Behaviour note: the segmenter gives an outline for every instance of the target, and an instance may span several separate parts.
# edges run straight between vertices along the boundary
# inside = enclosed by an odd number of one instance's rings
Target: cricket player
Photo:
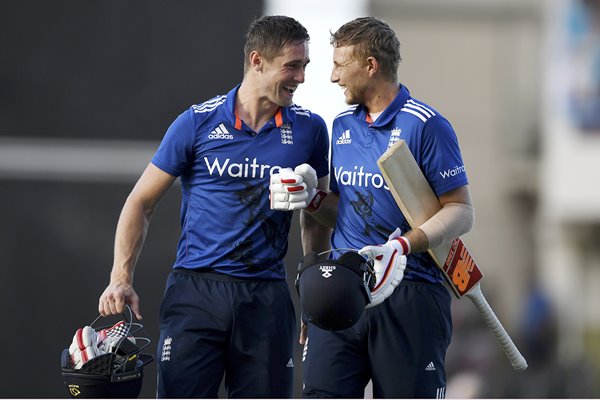
[[[292,102],[294,93],[305,78],[305,69],[309,62],[308,32],[297,20],[283,16],[267,16],[256,19],[248,28],[244,50],[244,81],[226,94],[193,106],[179,115],[168,129],[156,153],[126,201],[117,226],[114,263],[109,284],[99,299],[100,315],[121,313],[126,302],[140,319],[139,299],[132,285],[134,268],[152,215],[160,199],[179,176],[182,188],[181,233],[173,270],[169,275],[160,310],[160,337],[157,350],[158,372],[157,397],[216,398],[223,376],[228,397],[252,397],[291,398],[293,393],[293,343],[296,332],[296,318],[287,283],[283,260],[287,250],[291,213],[270,209],[269,191],[270,175],[288,168],[316,170],[313,181],[302,183],[302,190],[326,189],[328,185],[328,131],[322,118]],[[318,224],[303,223],[303,237],[320,236],[325,243],[330,233]]]
[[[333,123],[330,193],[318,193],[319,205],[309,211],[318,220],[334,229],[330,243],[333,249],[361,249],[359,253],[376,259],[394,253],[408,256],[403,279],[381,304],[366,309],[361,319],[346,331],[330,332],[309,323],[306,337],[302,336],[301,341],[305,343],[303,369],[304,397],[363,398],[366,384],[372,379],[374,398],[444,398],[446,385],[445,354],[451,339],[452,327],[450,307],[451,297],[443,282],[443,277],[426,250],[470,231],[474,217],[465,169],[456,135],[450,123],[434,108],[412,97],[406,86],[398,83],[397,72],[400,59],[399,42],[393,30],[384,21],[369,17],[348,22],[331,35],[331,43],[334,48],[331,81],[342,87],[346,102],[352,106],[337,116]],[[419,228],[412,230],[386,185],[377,164],[378,158],[399,139],[405,140],[420,167],[440,201],[442,209]]]

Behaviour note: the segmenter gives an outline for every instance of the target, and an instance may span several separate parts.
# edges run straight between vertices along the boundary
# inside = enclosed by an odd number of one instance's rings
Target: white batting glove
[[[306,185],[308,191],[313,191],[317,188],[318,184],[318,180],[316,172],[309,164],[304,163],[298,166],[294,169],[294,173],[301,176],[303,181]]]
[[[113,352],[117,349],[118,344],[122,337],[128,335],[129,331],[128,324],[124,321],[119,321],[111,327],[103,329],[97,332],[97,346],[101,353],[102,354],[109,352]],[[136,340],[132,337],[128,337],[134,344]]]
[[[69,352],[75,369],[79,369],[87,362],[93,358],[101,354],[97,346],[98,336],[96,331],[89,326],[86,326],[77,330],[74,336],[71,344],[69,348]]]
[[[310,208],[311,204],[319,191],[317,190],[318,180],[315,170],[309,164],[301,164],[292,171],[290,168],[281,169],[280,172],[271,176],[270,185],[270,203],[272,209],[285,211],[299,209]],[[318,203],[325,196],[320,195]]]
[[[307,186],[308,198],[309,199],[307,203],[306,208],[309,212],[313,212],[317,210],[320,206],[322,202],[328,194],[328,193],[317,188],[318,184],[318,178],[316,172],[310,165],[305,163],[298,166],[294,169],[294,172],[302,177]]]
[[[270,181],[270,203],[271,209],[285,211],[305,208],[309,194],[307,191],[307,186],[303,181],[302,176],[293,172],[290,168],[280,169],[280,172],[272,175]]]
[[[382,245],[366,246],[359,250],[359,254],[371,258],[374,262],[374,267],[376,278],[375,285],[371,292],[371,302],[366,308],[373,307],[380,304],[392,294],[403,278],[407,260],[406,255],[410,250],[410,244],[407,239],[401,236],[401,231],[397,228],[390,236],[388,242]]]
[[[77,330],[74,336],[71,344],[69,348],[69,352],[75,369],[79,369],[87,362],[93,358],[109,352],[114,352],[121,338],[129,333],[129,329],[127,325],[124,321],[120,321],[111,327],[97,331],[89,326],[85,326]],[[135,344],[135,340],[132,336],[128,338]]]

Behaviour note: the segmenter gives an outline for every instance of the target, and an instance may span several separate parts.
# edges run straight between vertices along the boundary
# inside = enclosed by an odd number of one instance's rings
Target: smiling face
[[[333,55],[333,66],[331,76],[331,81],[338,84],[344,91],[345,100],[347,104],[357,104],[365,102],[365,96],[367,89],[369,74],[369,68],[367,62],[365,65],[355,58],[354,46],[344,46],[338,47],[334,46]]]
[[[261,85],[263,89],[263,95],[270,101],[278,105],[283,107],[291,105],[294,93],[300,84],[304,82],[306,65],[310,62],[308,46],[307,42],[286,44],[277,55],[270,60],[263,58],[261,66]]]

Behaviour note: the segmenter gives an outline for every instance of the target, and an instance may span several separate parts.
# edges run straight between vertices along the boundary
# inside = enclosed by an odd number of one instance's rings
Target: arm
[[[376,306],[385,300],[399,284],[403,278],[407,260],[406,255],[410,253],[424,252],[431,247],[436,247],[442,243],[452,240],[471,229],[473,220],[473,211],[468,186],[465,185],[442,195],[438,198],[442,207],[436,214],[419,227],[408,231],[402,236],[399,228],[393,232],[386,243],[382,245],[370,245],[362,248],[358,253],[373,259],[376,278],[376,286],[371,292],[372,300],[368,307]]]
[[[318,209],[314,211],[310,212],[307,211],[312,217],[320,223],[332,229],[335,228],[338,209],[339,197],[337,193],[332,192],[328,192]],[[318,188],[326,192],[326,189],[322,189],[320,187]]]
[[[447,226],[447,230],[453,232],[452,239],[466,233],[472,228],[473,214],[473,210],[470,192],[468,185],[465,185],[443,194],[439,198],[442,209],[429,220],[418,228],[408,231],[403,235],[410,241],[411,253],[427,251],[430,247],[434,247],[440,243],[435,243],[431,246],[430,241],[425,231],[429,232],[433,229],[440,229],[432,226],[434,223],[437,225],[443,224]],[[447,212],[450,206],[455,204],[467,206],[461,212],[468,213],[460,215]],[[466,226],[456,226],[456,224],[462,224],[463,220],[467,220]]]
[[[160,199],[172,185],[176,178],[150,163],[136,184],[126,201],[120,215],[116,230],[113,267],[110,276],[110,283],[101,295],[98,308],[101,315],[104,316],[123,312],[125,303],[130,304],[137,318],[141,319],[139,308],[139,299],[132,285],[135,265],[142,248],[149,224],[152,216]]]
[[[309,164],[303,164],[296,167],[294,171],[288,169],[272,175],[269,188],[270,192],[270,200],[272,209],[287,211],[298,209],[302,209],[301,222],[304,220],[308,225],[313,218],[321,224],[331,229],[336,225],[337,208],[339,196],[333,193],[327,193],[329,177],[328,175],[318,179],[315,171]],[[305,250],[311,247],[307,241],[307,246],[303,246]]]
[[[337,211],[337,202],[338,196],[330,192],[320,204],[317,210],[310,212],[306,209],[300,210],[300,223],[303,252],[305,255],[311,251],[323,252],[330,249],[330,243],[331,229],[335,226],[335,222]],[[307,326],[302,318],[299,339],[299,343],[303,345],[306,343],[307,335]],[[326,191],[329,185],[329,176],[319,178],[317,188],[319,190]]]
[[[330,243],[331,229],[334,226],[327,224],[323,225],[323,221],[317,219],[309,212],[305,209],[300,210],[300,223],[303,252],[305,255],[312,251],[322,252],[330,249]],[[319,179],[318,182],[317,189],[325,191],[328,186],[329,177],[326,176]],[[327,196],[317,211],[322,209],[329,196]]]

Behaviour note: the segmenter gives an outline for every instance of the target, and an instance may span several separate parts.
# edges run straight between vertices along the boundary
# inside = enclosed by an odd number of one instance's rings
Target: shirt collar
[[[355,115],[364,120],[370,125],[374,127],[382,127],[388,124],[396,115],[410,97],[410,91],[403,85],[399,83],[399,91],[393,101],[391,102],[377,119],[376,121],[372,121],[365,106],[361,104],[355,109]]]
[[[235,108],[237,93],[241,85],[241,83],[228,92],[225,103],[226,117],[228,122],[238,130],[242,130],[243,126],[242,120],[239,117]],[[291,123],[295,117],[294,113],[290,109],[290,107],[279,107],[273,118],[276,127],[280,127],[287,123]]]

